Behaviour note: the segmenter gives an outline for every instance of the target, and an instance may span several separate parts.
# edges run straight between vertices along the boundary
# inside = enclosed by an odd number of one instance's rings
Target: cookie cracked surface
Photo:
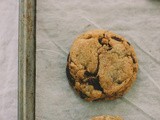
[[[82,98],[88,101],[92,101],[104,99],[108,99],[110,100],[115,99],[120,97],[130,88],[132,84],[136,79],[138,68],[138,63],[134,49],[128,41],[124,38],[112,32],[103,30],[93,30],[85,33],[79,36],[74,42],[71,47],[69,55],[68,55],[66,71],[68,79],[71,85],[78,92],[81,97]]]

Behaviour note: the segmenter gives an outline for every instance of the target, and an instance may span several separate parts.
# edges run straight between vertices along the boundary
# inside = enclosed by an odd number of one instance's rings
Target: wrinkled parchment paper
[[[18,112],[18,87],[18,9],[19,5],[18,0],[0,0],[0,120],[17,120]]]
[[[86,0],[84,1],[80,0],[37,0],[37,57],[36,92],[36,120],[87,120],[91,117],[104,114],[116,115],[120,115],[126,120],[160,120],[160,1],[152,0]],[[139,68],[138,77],[132,88],[130,90],[123,98],[112,101],[92,102],[86,102],[76,95],[68,83],[65,71],[67,55],[70,47],[74,39],[80,34],[88,30],[98,28],[110,30],[123,36],[128,39],[130,43],[134,46],[139,62]]]

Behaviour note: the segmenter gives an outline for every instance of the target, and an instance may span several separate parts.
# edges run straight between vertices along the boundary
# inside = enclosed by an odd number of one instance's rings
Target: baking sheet
[[[156,0],[102,0],[98,1],[94,0],[87,0],[83,1],[79,0],[69,0],[63,1],[59,0],[37,0],[37,37],[36,64],[37,68],[36,77],[36,120],[87,120],[92,116],[105,114],[118,115],[122,116],[126,120],[160,120],[160,35],[160,1]],[[65,72],[67,56],[70,47],[74,39],[78,35],[88,30],[97,29],[97,28],[110,30],[123,36],[128,39],[130,43],[134,46],[139,62],[139,69],[137,81],[134,84],[130,91],[123,97],[113,101],[91,102],[86,102],[76,95],[68,83]]]

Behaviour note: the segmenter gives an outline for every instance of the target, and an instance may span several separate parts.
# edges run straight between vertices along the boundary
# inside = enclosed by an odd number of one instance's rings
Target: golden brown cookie
[[[88,101],[92,101],[104,99],[115,99],[122,96],[131,86],[132,84],[136,79],[138,68],[138,64],[136,56],[134,49],[128,41],[124,38],[116,34],[109,31],[101,30],[93,30],[85,33],[79,36],[74,42],[71,47],[70,52],[68,56],[66,72],[70,83],[73,87],[79,94],[82,98]]]
[[[112,116],[108,115],[106,116],[97,116],[92,118],[91,120],[124,120],[119,116]]]

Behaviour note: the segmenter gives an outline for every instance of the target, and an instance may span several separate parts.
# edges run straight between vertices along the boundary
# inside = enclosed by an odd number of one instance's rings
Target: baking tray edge
[[[35,120],[35,78],[36,68],[35,64],[36,58],[35,60],[36,42],[36,0],[19,0],[19,31],[18,50],[18,120]]]

